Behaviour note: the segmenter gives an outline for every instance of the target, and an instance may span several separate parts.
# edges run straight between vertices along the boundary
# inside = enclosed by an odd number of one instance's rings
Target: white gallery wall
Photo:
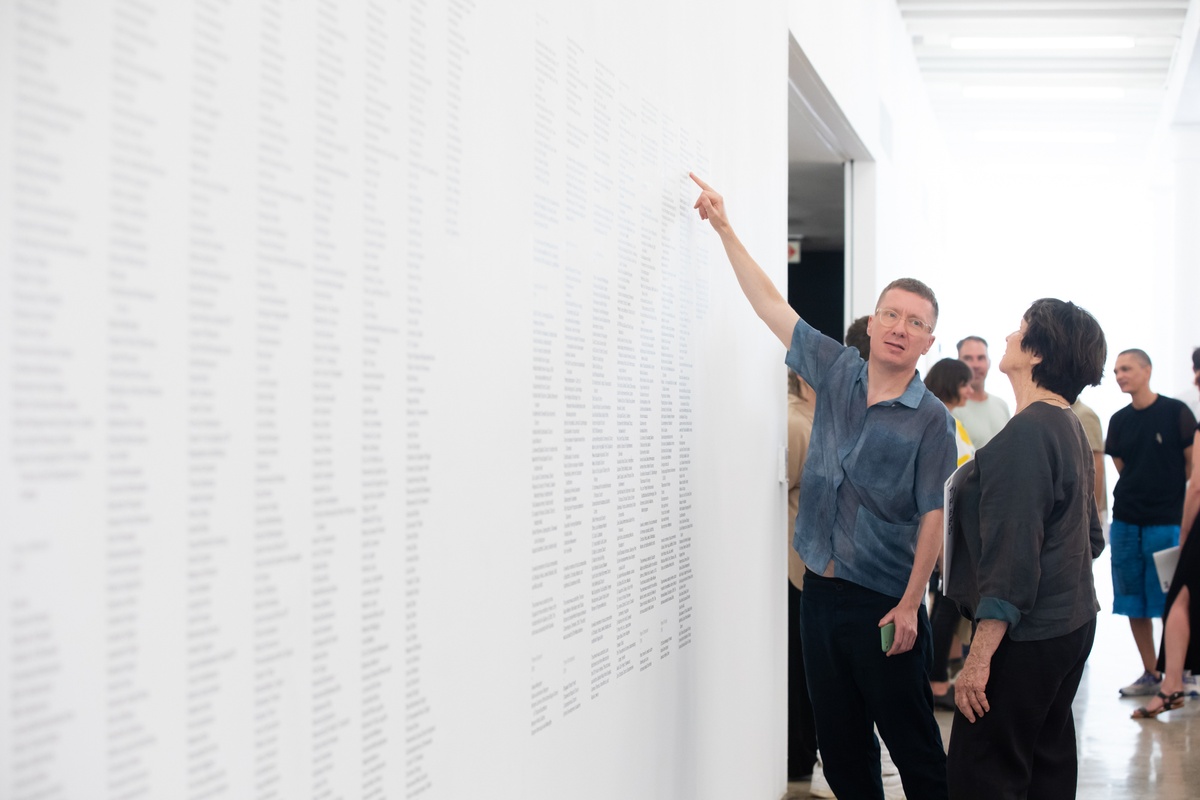
[[[785,237],[787,15],[783,3],[615,2],[598,7],[546,2],[201,0],[171,3],[2,0],[0,21],[0,428],[0,798],[25,798],[646,798],[774,797],[783,789],[786,644],[782,350],[742,300],[714,233],[695,217],[689,169],[712,179],[752,252],[769,255]]]

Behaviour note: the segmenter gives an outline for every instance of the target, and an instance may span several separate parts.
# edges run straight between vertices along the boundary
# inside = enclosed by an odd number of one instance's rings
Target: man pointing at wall
[[[932,290],[919,281],[902,278],[886,287],[868,324],[870,361],[809,326],[788,304],[736,236],[727,217],[722,197],[693,174],[702,191],[694,206],[720,236],[739,283],[757,314],[788,349],[786,363],[816,389],[817,404],[808,460],[802,481],[794,545],[808,567],[801,615],[804,658],[826,776],[836,795],[847,798],[883,798],[879,752],[873,729],[877,725],[899,770],[907,797],[938,799],[947,796],[944,749],[934,716],[927,665],[931,662],[931,631],[922,600],[941,543],[943,482],[955,467],[954,423],[941,402],[926,390],[914,366],[931,346],[938,309]],[[890,623],[895,625],[894,641],[884,654],[880,632]]]

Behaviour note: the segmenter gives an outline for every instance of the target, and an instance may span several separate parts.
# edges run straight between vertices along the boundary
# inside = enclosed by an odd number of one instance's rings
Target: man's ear
[[[927,354],[932,345],[936,340],[936,336],[931,335],[925,347],[922,351],[922,355]]]

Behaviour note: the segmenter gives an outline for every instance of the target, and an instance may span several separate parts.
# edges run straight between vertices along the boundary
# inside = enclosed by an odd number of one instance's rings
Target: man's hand
[[[917,636],[917,608],[908,609],[903,604],[895,607],[879,621],[878,625],[881,629],[889,623],[895,623],[895,633],[892,647],[887,651],[886,656],[900,655],[912,649],[915,644]]]
[[[990,658],[980,658],[973,652],[968,657],[955,682],[955,704],[971,724],[991,709],[985,691],[990,674]]]
[[[785,347],[790,347],[793,330],[799,317],[797,313],[782,296],[766,274],[750,255],[733,230],[726,215],[723,197],[693,173],[689,173],[690,178],[703,190],[693,207],[699,211],[701,219],[707,220],[719,235],[740,287],[756,312]]]
[[[701,219],[708,220],[715,230],[719,233],[729,230],[730,226],[725,210],[723,197],[693,173],[689,173],[690,178],[703,190],[693,207],[699,211]]]

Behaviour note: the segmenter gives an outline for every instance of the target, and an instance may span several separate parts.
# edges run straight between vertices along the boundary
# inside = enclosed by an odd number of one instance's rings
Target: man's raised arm
[[[799,316],[777,289],[766,274],[749,254],[734,232],[726,214],[723,197],[693,173],[688,173],[702,191],[694,206],[699,212],[701,219],[708,220],[714,229],[719,234],[740,286],[757,314],[786,347],[790,347],[794,327]]]

